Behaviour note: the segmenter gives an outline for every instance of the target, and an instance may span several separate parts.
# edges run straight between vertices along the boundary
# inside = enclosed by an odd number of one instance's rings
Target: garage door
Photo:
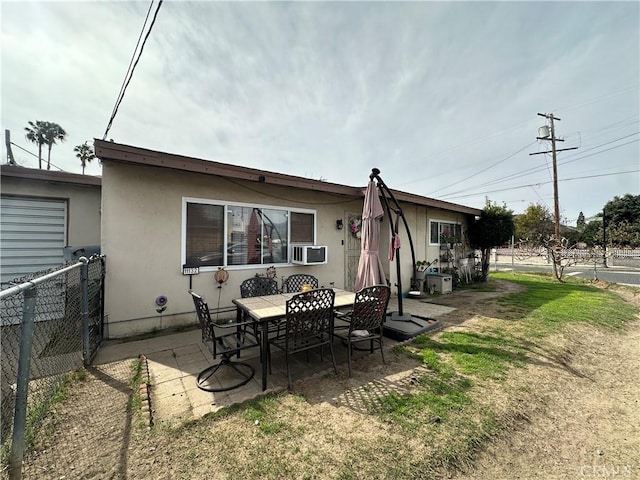
[[[0,246],[1,278],[3,288],[7,286],[5,282],[21,277],[27,274],[56,267],[63,263],[63,250],[66,244],[66,230],[67,204],[66,200],[2,196],[0,200]]]

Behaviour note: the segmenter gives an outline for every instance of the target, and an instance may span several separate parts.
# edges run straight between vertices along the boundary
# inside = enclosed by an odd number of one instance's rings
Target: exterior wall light
[[[336,219],[336,226],[337,230],[342,230],[343,228],[343,221],[342,219],[338,219],[337,221]]]

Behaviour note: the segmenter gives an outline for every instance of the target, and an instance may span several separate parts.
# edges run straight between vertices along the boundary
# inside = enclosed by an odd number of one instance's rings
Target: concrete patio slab
[[[149,373],[151,414],[155,423],[172,423],[193,420],[226,407],[245,402],[269,392],[286,390],[287,386],[287,376],[283,352],[272,351],[272,373],[268,377],[268,392],[261,391],[260,377],[261,367],[258,348],[243,351],[241,360],[250,364],[255,368],[256,374],[246,385],[227,392],[206,392],[197,388],[196,379],[198,373],[213,364],[213,358],[202,341],[200,328],[187,331],[133,341],[108,341],[99,351],[93,363],[99,365],[144,356]],[[322,362],[318,352],[313,351],[296,355],[291,363],[291,370],[295,388],[295,382],[315,375],[334,374],[329,351],[325,349]],[[403,299],[403,307],[407,312],[425,317],[436,318],[451,312],[454,308],[414,299]],[[346,373],[347,356],[346,347],[336,338],[334,350],[340,374]],[[354,366],[361,361],[382,362],[378,352],[353,351]],[[392,298],[389,305],[389,312],[398,309],[397,298]],[[385,338],[385,351],[398,342]],[[377,386],[393,384],[399,378],[389,378]],[[402,378],[406,378],[406,374],[397,374]],[[354,367],[354,376],[359,371]]]

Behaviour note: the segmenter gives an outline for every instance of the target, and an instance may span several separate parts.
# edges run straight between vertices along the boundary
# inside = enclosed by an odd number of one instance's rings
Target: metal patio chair
[[[286,364],[289,391],[292,387],[290,364],[290,356],[296,353],[320,347],[320,358],[323,359],[323,347],[328,344],[334,369],[337,375],[337,369],[332,342],[332,334],[334,318],[334,310],[335,292],[331,289],[315,289],[295,295],[286,302],[285,331],[283,335],[269,340],[268,347],[269,368],[271,373],[270,349],[271,345],[284,351]]]
[[[241,297],[245,298],[270,295],[281,293],[278,287],[277,280],[274,278],[255,276],[243,281],[240,286]],[[261,329],[266,331],[268,335],[276,331],[276,335],[280,335],[281,328],[284,322],[284,319],[271,322],[267,325],[262,325]],[[261,333],[253,323],[254,333],[257,338]],[[249,321],[246,317],[244,320]]]
[[[204,391],[213,392],[220,392],[237,388],[249,382],[253,377],[255,373],[254,367],[247,363],[231,360],[234,355],[239,355],[240,351],[250,348],[259,347],[259,342],[255,336],[243,329],[249,322],[234,322],[223,324],[218,324],[212,321],[209,308],[203,297],[189,289],[189,293],[192,297],[202,332],[202,340],[208,347],[214,359],[220,356],[220,361],[216,364],[210,366],[199,373],[197,379],[197,386]],[[218,374],[225,379],[231,377],[233,381],[229,385],[217,384],[214,376]]]
[[[361,289],[356,294],[353,309],[347,313],[336,312],[337,318],[334,329],[334,337],[340,338],[346,342],[348,351],[348,360],[349,378],[352,374],[351,360],[353,347],[358,343],[366,341],[370,342],[369,351],[373,352],[375,342],[377,343],[381,353],[383,363],[385,363],[383,348],[383,325],[390,297],[390,287],[386,285],[375,285]]]
[[[319,284],[318,280],[315,276],[308,274],[295,274],[288,276],[284,282],[284,291],[288,293],[299,292],[302,290],[302,285],[306,284],[311,285],[312,289],[318,289]]]
[[[240,286],[241,297],[246,298],[259,296],[272,295],[280,293],[278,288],[277,279],[266,277],[254,276],[243,281]]]

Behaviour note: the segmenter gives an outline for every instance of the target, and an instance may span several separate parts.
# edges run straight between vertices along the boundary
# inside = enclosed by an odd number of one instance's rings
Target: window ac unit
[[[291,264],[310,265],[327,264],[327,246],[303,245],[292,245],[291,258]]]

